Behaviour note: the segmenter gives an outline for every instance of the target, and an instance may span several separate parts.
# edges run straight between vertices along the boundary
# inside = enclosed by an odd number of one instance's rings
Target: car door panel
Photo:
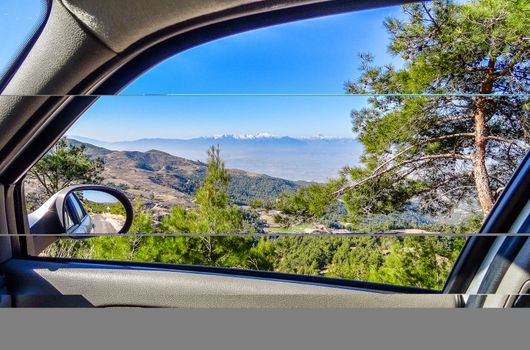
[[[99,307],[126,306],[137,307],[224,308],[378,308],[398,307],[417,308],[456,308],[461,306],[461,296],[445,294],[416,294],[392,293],[366,289],[259,277],[165,268],[137,267],[107,264],[31,260],[27,259],[13,259],[2,266],[6,274],[6,279],[15,307],[58,307],[62,306]]]

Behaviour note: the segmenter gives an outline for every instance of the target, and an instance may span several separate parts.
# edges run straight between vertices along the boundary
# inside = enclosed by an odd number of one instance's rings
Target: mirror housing
[[[117,233],[127,233],[132,223],[133,215],[133,210],[131,202],[124,193],[116,189],[102,185],[74,185],[66,188],[58,192],[51,197],[40,207],[32,213],[28,215],[29,228],[31,234],[44,235],[65,234],[69,233],[66,221],[66,207],[69,196],[73,196],[76,192],[87,191],[101,192],[109,195],[113,197],[122,204],[125,211],[125,221],[121,229]],[[76,233],[74,232],[70,234],[72,238],[83,238],[83,233]]]

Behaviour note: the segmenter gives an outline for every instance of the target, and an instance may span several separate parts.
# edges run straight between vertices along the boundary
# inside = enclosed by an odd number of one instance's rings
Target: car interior
[[[165,59],[195,46],[236,33],[278,24],[334,14],[405,3],[398,0],[362,0],[342,1],[302,0],[258,1],[226,0],[222,1],[162,0],[145,2],[90,0],[49,0],[47,18],[0,83],[0,282],[2,307],[124,307],[239,308],[486,308],[530,307],[530,242],[525,234],[530,232],[530,156],[526,156],[501,195],[479,233],[469,237],[442,291],[322,277],[227,268],[139,262],[95,261],[33,256],[58,238],[47,233],[30,232],[24,197],[23,180],[28,171],[62,136],[66,131],[100,96],[117,94],[143,73]],[[54,203],[40,220],[58,220],[55,225],[65,225]],[[124,199],[129,219],[121,232],[125,232],[130,225],[132,206]],[[71,189],[61,195],[64,201]]]

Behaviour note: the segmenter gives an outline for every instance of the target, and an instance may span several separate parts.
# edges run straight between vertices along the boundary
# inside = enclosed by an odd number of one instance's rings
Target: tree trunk
[[[486,97],[477,97],[477,109],[474,117],[475,125],[475,148],[472,156],[473,172],[479,201],[483,212],[484,218],[490,213],[495,201],[490,185],[490,181],[486,165],[486,152],[488,132],[487,121],[485,109]]]
[[[476,109],[474,117],[475,127],[475,148],[472,157],[473,171],[478,197],[483,213],[485,219],[489,214],[495,202],[494,194],[492,193],[490,181],[486,165],[486,150],[488,141],[489,131],[487,124],[487,97],[483,96],[479,96],[476,100]],[[490,58],[486,71],[486,75],[479,92],[481,94],[492,94],[495,78],[495,70],[496,58]]]

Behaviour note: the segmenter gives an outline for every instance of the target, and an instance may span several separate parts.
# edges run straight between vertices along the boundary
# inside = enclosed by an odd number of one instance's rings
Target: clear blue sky
[[[205,44],[177,55],[156,67],[125,89],[122,94],[154,93],[343,93],[343,83],[358,74],[359,61],[358,52],[368,51],[375,55],[376,63],[387,63],[390,58],[387,52],[388,36],[382,22],[387,16],[396,16],[400,14],[400,6],[384,8],[325,17],[279,25],[236,35]]]
[[[112,195],[101,191],[93,190],[84,190],[86,191],[82,191],[82,193],[83,197],[89,200],[99,203],[114,203],[118,202],[118,199]]]
[[[389,37],[382,23],[387,16],[400,16],[400,7],[388,7],[285,24],[235,35],[202,45],[179,54],[158,65],[128,86],[120,96],[101,98],[72,128],[67,134],[89,137],[107,141],[136,139],[145,137],[188,138],[218,134],[234,134],[268,132],[273,134],[306,137],[321,134],[339,137],[352,137],[350,118],[350,110],[364,106],[366,99],[362,97],[270,97],[266,96],[242,97],[227,96],[219,97],[186,97],[180,96],[146,97],[137,94],[343,94],[344,81],[358,77],[360,62],[357,53],[369,51],[374,55],[378,65],[393,62],[399,65],[400,60],[387,53]],[[26,1],[7,0],[7,11],[2,0],[2,13],[13,12],[3,20],[21,17],[12,4]],[[1,28],[13,28],[17,23],[6,23]],[[2,51],[0,62],[4,62],[8,53]],[[7,35],[11,43],[13,35]],[[36,0],[27,2],[40,3]]]

